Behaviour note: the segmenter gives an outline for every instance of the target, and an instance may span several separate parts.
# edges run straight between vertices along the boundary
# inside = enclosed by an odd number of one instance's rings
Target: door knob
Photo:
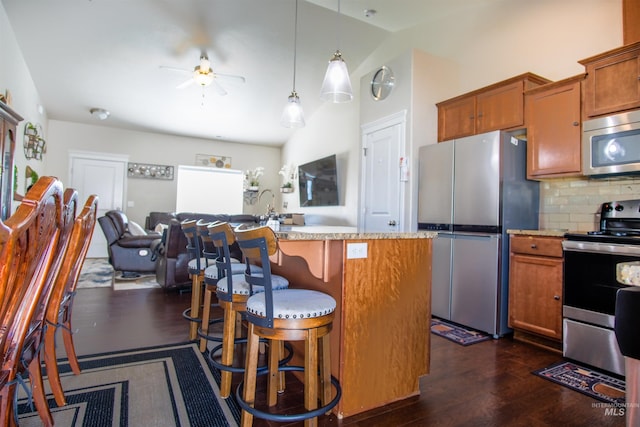
[[[389,226],[396,226],[396,221],[394,220],[390,220],[388,223]]]

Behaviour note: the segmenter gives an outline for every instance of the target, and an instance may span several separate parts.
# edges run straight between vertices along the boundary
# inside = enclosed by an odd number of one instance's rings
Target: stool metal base
[[[200,324],[202,323],[202,319],[190,316],[191,310],[191,306],[182,312],[182,317],[190,322],[194,322]],[[198,327],[197,332],[197,336],[205,339],[209,341],[221,342],[223,338],[210,335],[206,335],[202,333],[201,327]],[[208,321],[209,325],[222,322],[225,320],[222,318],[215,318]],[[212,304],[211,307],[219,307],[219,304]]]
[[[239,383],[236,390],[236,400],[240,407],[251,414],[255,417],[277,422],[296,422],[320,416],[328,412],[337,405],[341,397],[341,387],[338,380],[333,376],[331,376],[331,382],[336,390],[336,396],[327,404],[319,408],[309,411],[293,414],[275,414],[257,409],[249,405],[242,397],[242,392],[244,380]],[[304,372],[304,366],[281,366],[277,371],[300,371]],[[263,375],[269,372],[266,369],[262,370],[258,369],[257,375]]]
[[[208,354],[208,358],[213,366],[222,371],[228,371],[234,373],[245,373],[245,367],[235,367],[221,364],[221,363],[214,359],[214,354],[222,350],[222,343],[213,348]],[[279,367],[283,367],[293,358],[293,349],[289,342],[285,342],[284,345],[287,351],[287,355],[278,362]],[[234,345],[247,343],[247,338],[236,338],[234,341]],[[267,370],[268,366],[267,365],[258,366],[258,372],[262,372],[263,370]],[[268,340],[264,339],[260,339],[260,343],[268,343]]]

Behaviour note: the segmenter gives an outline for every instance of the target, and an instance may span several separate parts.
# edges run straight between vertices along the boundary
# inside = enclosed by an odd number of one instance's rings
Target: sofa
[[[257,216],[246,214],[229,215],[225,214],[210,214],[187,212],[174,213],[160,212],[151,212],[145,222],[145,228],[149,230],[163,230],[162,241],[155,249],[156,262],[155,266],[156,278],[159,284],[166,288],[178,288],[189,287],[191,283],[188,272],[188,264],[190,257],[186,249],[187,241],[180,225],[182,221],[189,219],[203,220],[208,222],[219,221],[228,222],[235,226],[242,224],[256,224],[260,221]],[[241,252],[235,242],[230,248],[232,257],[242,259]]]

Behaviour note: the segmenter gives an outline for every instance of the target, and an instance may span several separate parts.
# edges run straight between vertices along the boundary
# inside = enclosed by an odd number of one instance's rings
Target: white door
[[[97,216],[102,217],[106,211],[117,209],[122,210],[124,205],[125,195],[126,170],[128,157],[109,154],[82,152],[71,152],[69,157],[70,173],[70,186],[78,191],[80,203],[83,204],[91,194],[96,194],[98,198],[98,207]],[[87,256],[91,258],[108,258],[106,239],[97,221]]]
[[[401,179],[401,171],[400,162],[404,155],[405,146],[404,135],[405,123],[404,114],[399,114],[377,122],[363,126],[363,160],[361,226],[362,232],[383,232],[404,231],[402,221],[404,213],[403,205],[404,195]]]

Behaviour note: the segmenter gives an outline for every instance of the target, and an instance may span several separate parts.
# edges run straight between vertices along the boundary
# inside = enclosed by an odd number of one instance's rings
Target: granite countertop
[[[539,236],[560,237],[564,237],[565,234],[569,232],[569,230],[563,229],[549,229],[531,230],[509,229],[508,228],[507,233],[511,235],[524,235]]]
[[[281,226],[280,231],[276,232],[278,238],[284,240],[339,240],[362,239],[403,239],[426,238],[433,238],[437,237],[437,233],[429,231],[407,232],[382,232],[366,233],[358,232],[356,227],[328,226]]]

